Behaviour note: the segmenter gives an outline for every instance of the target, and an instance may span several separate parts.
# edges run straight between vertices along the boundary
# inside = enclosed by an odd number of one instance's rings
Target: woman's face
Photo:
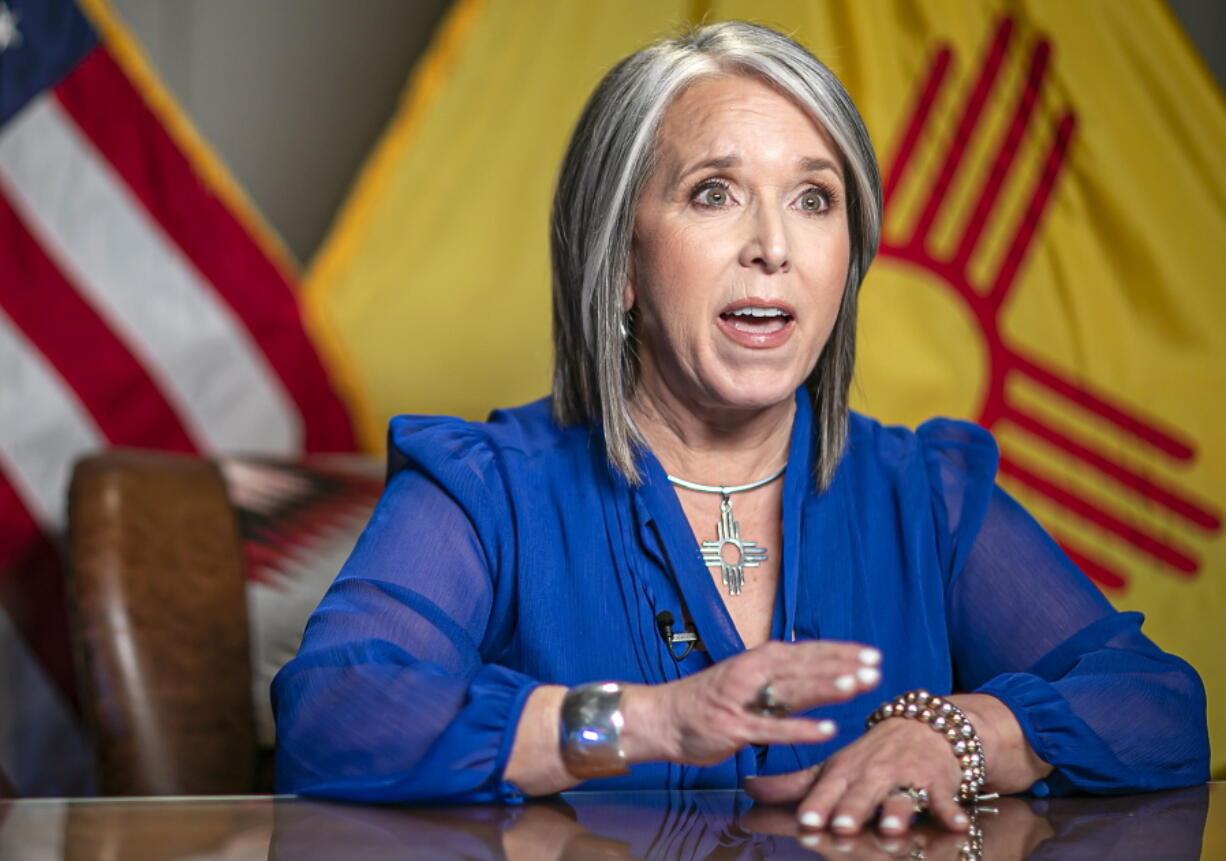
[[[636,308],[641,371],[640,393],[668,398],[702,410],[759,409],[786,401],[813,369],[836,319],[848,269],[849,239],[841,161],[825,131],[790,99],[754,77],[722,77],[696,82],[674,101],[663,118],[658,139],[658,161],[637,207],[625,308]]]

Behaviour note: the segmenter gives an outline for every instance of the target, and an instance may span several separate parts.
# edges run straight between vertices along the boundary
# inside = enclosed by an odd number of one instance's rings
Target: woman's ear
[[[623,313],[629,312],[634,306],[636,297],[634,288],[635,274],[635,268],[633,254],[631,254],[628,262],[625,283],[623,289],[623,305],[622,309]]]

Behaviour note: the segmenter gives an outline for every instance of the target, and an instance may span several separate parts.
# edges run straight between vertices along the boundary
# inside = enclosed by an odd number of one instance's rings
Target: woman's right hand
[[[698,766],[717,764],[747,745],[824,743],[838,731],[831,720],[766,716],[752,709],[767,683],[775,701],[786,704],[790,712],[799,713],[824,704],[846,701],[877,686],[880,679],[880,651],[857,643],[815,640],[792,643],[772,641],[718,663],[698,673],[667,684],[627,686],[622,699],[624,725],[620,738],[629,762],[664,760]]]

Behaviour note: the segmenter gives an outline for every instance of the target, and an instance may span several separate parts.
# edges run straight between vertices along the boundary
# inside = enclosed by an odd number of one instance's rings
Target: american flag
[[[98,0],[0,0],[0,786],[25,795],[85,792],[88,788],[88,750],[77,715],[56,542],[63,527],[65,492],[73,462],[81,453],[118,444],[202,453],[294,454],[354,449],[351,422],[303,325],[291,268],[143,62],[137,48]]]

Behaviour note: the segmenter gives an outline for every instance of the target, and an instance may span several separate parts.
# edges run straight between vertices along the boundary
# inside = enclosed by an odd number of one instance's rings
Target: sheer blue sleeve
[[[448,800],[481,802],[519,800],[518,790],[501,779],[524,701],[537,683],[527,676],[484,660],[495,634],[491,620],[505,619],[509,588],[496,577],[513,555],[506,502],[493,452],[457,421],[453,426],[403,433],[387,488],[354,551],[308,623],[298,655],[282,669],[272,684],[277,722],[277,778],[278,790],[362,801]]]
[[[1043,529],[1019,504],[994,484],[995,448],[986,432],[970,424],[941,421],[921,427],[934,493],[934,509],[947,550],[949,635],[956,673],[956,689],[994,695],[1011,709],[1035,753],[1055,770],[1031,789],[1035,794],[1122,793],[1170,788],[1204,782],[1209,776],[1205,693],[1199,675],[1184,661],[1161,650],[1141,632],[1142,614],[1116,611]]]

